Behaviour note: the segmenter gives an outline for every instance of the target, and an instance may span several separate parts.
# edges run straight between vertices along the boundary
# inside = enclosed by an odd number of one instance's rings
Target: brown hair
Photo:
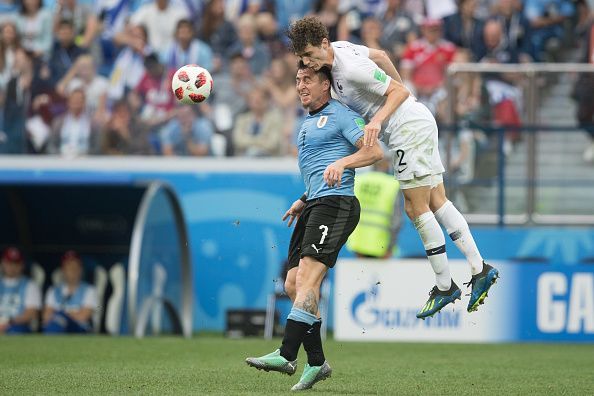
[[[309,16],[300,19],[291,24],[286,34],[291,42],[291,48],[296,54],[304,51],[308,44],[318,47],[321,46],[323,39],[325,38],[329,40],[329,33],[325,25],[315,16]]]

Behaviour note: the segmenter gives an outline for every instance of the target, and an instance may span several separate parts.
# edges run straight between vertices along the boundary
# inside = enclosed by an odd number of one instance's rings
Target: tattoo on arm
[[[294,306],[296,308],[301,309],[313,315],[317,315],[318,309],[318,303],[317,298],[313,290],[309,290],[306,295],[304,301],[295,301]]]
[[[361,149],[363,147],[364,137],[359,138],[355,143],[355,146],[359,149]]]

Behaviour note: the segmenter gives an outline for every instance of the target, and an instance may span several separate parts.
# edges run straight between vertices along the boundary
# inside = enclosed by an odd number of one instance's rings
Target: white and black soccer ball
[[[174,95],[179,102],[185,104],[194,104],[202,102],[208,98],[212,92],[213,88],[213,80],[208,70],[194,64],[193,64],[183,66],[176,71],[172,78],[171,86]]]

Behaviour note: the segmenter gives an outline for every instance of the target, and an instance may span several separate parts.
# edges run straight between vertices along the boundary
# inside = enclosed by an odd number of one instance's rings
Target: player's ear
[[[321,43],[321,47],[324,49],[327,49],[329,45],[329,40],[327,38],[323,38]]]

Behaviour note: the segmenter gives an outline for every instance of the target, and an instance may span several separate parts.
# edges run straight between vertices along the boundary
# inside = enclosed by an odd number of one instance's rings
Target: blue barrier
[[[122,166],[103,166],[101,161],[81,167],[85,160],[64,163],[56,161],[52,169],[29,167],[25,169],[3,166],[0,172],[0,181],[17,181],[34,184],[61,181],[77,182],[108,180],[131,184],[151,180],[161,180],[171,185],[179,196],[187,219],[192,258],[195,296],[194,313],[194,330],[221,330],[224,326],[225,311],[230,308],[265,308],[267,295],[274,290],[274,282],[280,271],[281,262],[285,259],[291,232],[281,221],[281,217],[292,202],[302,194],[304,187],[295,164],[279,166],[277,161],[261,161],[256,169],[239,164],[217,170],[217,161],[204,162],[196,161],[179,169],[159,169],[161,161],[125,159]],[[574,272],[574,268],[592,273],[592,267],[578,265],[594,258],[594,230],[590,228],[517,228],[473,227],[475,238],[485,257],[490,260],[542,261],[562,264],[562,273]],[[424,249],[412,225],[406,221],[399,237],[400,255],[406,257],[423,257]],[[448,253],[453,259],[462,257],[453,244],[448,242]],[[518,265],[527,270],[535,267],[523,263]],[[146,171],[135,161],[148,163]],[[352,257],[350,253],[343,250],[342,257]],[[125,164],[129,161],[134,164],[134,168]],[[574,278],[567,278],[570,285]],[[521,295],[525,300],[531,296]]]

